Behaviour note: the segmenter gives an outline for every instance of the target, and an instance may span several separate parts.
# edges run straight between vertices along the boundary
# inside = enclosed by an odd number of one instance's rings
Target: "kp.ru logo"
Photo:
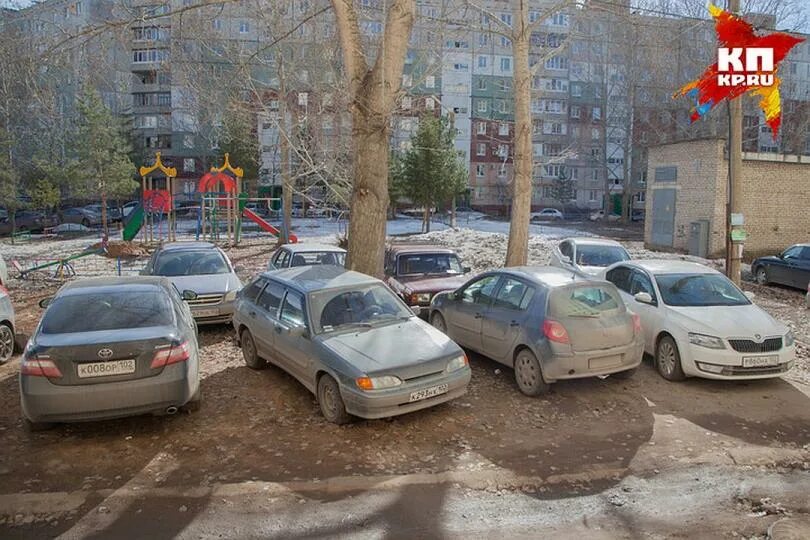
[[[716,63],[706,69],[700,78],[683,86],[673,97],[686,96],[695,102],[690,117],[693,122],[700,118],[725,99],[732,100],[748,93],[760,96],[759,105],[764,112],[766,122],[771,129],[775,141],[781,121],[781,102],[779,89],[778,66],[794,46],[804,40],[785,33],[776,32],[768,34],[757,34],[751,24],[730,13],[710,4],[709,10],[714,19],[719,44]]]

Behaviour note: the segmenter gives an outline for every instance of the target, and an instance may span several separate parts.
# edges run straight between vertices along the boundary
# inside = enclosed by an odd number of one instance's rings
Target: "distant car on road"
[[[384,270],[386,284],[409,306],[429,306],[434,295],[441,292],[454,290],[463,284],[467,279],[465,275],[471,269],[463,266],[460,257],[451,249],[439,246],[423,245],[393,245],[386,250]]]
[[[512,368],[519,388],[525,395],[536,396],[548,391],[551,383],[559,380],[606,375],[631,376],[642,360],[643,340],[638,316],[628,311],[615,287],[609,283],[579,276],[569,271],[548,267],[514,267],[488,272],[477,276],[455,291],[437,295],[430,306],[430,322],[462,346],[476,351]]]
[[[15,314],[9,293],[5,287],[0,282],[0,365],[9,361],[13,355],[15,347]]]
[[[620,262],[606,269],[602,275],[619,289],[625,302],[640,315],[644,334],[645,351],[653,356],[657,370],[666,380],[679,381],[691,376],[718,379],[752,379],[777,377],[792,368],[795,357],[795,338],[790,330],[752,302],[737,286],[717,270],[696,263],[668,260],[635,260]]]
[[[291,268],[263,274],[247,286],[238,296],[233,322],[247,367],[258,369],[264,367],[268,359],[289,373],[316,395],[323,416],[330,422],[344,425],[354,416],[371,419],[395,416],[426,408],[457,398],[466,392],[471,373],[465,354],[452,340],[420,319],[380,281],[372,277],[335,266],[321,265]]]
[[[594,276],[600,273],[602,269],[614,263],[631,259],[630,255],[624,247],[616,241],[589,237],[578,237],[562,240],[552,251],[550,265],[556,267],[573,271],[580,274]]]
[[[197,295],[187,300],[194,318],[198,324],[214,324],[230,322],[233,312],[236,295],[242,286],[234,268],[225,253],[213,244],[205,242],[175,242],[162,245],[155,251],[141,274],[167,277],[180,291],[191,290]]]
[[[274,270],[300,266],[315,265],[330,265],[345,266],[346,250],[333,245],[323,244],[317,244],[297,243],[295,244],[285,244],[279,247],[268,264],[268,270]]]
[[[751,269],[757,283],[762,284],[775,283],[806,290],[810,281],[810,244],[795,244],[776,256],[770,256],[757,258],[752,262]]]
[[[644,221],[646,216],[646,214],[645,210],[637,209],[638,210],[633,210],[631,216],[631,221],[635,222]]]
[[[73,207],[71,208],[67,208],[61,211],[61,221],[64,223],[77,223],[88,227],[101,224],[101,215],[84,207]]]
[[[597,210],[599,211],[592,212],[589,217],[589,221],[600,221],[605,219],[605,214],[604,210]],[[621,219],[621,216],[618,214],[611,214],[607,216],[607,221],[617,221]]]
[[[549,220],[561,220],[566,219],[564,215],[560,210],[551,208],[545,208],[538,212],[532,212],[530,218],[532,221]]]
[[[117,206],[108,203],[107,208],[107,219],[109,223],[114,223],[120,221],[122,216],[121,211]],[[102,215],[102,204],[93,204],[91,205],[86,205],[84,208],[98,215],[100,220]]]
[[[132,201],[125,203],[122,207],[122,215],[124,218],[128,217],[133,210],[140,204],[140,201]]]
[[[26,424],[32,430],[48,427],[50,423],[106,419],[149,413],[172,414],[182,407],[196,409],[200,404],[197,332],[190,311],[174,286],[166,278],[116,277],[89,279],[71,282],[63,286],[52,299],[47,299],[39,304],[47,308],[25,350],[20,367],[20,393],[23,416]]]
[[[18,210],[15,214],[15,223],[13,224],[10,217],[0,220],[0,234],[12,234],[12,225],[16,226],[16,232],[39,232],[44,230],[57,224],[57,220],[55,216],[46,215],[45,213],[31,210]]]

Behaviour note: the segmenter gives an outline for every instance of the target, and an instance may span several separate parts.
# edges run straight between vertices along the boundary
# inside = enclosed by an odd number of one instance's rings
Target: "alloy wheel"
[[[3,324],[0,327],[0,364],[7,362],[12,357],[14,350],[14,336],[11,328]]]
[[[659,346],[658,357],[658,362],[661,369],[664,372],[668,375],[670,375],[674,372],[676,359],[675,356],[675,351],[669,342],[664,342]]]

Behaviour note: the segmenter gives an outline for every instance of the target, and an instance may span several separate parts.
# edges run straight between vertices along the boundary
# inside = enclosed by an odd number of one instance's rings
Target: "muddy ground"
[[[450,501],[510,500],[530,514],[557,507],[564,516],[565,499],[582,506],[596,496],[609,508],[651,505],[668,504],[654,482],[695,471],[694,483],[707,489],[725,478],[769,476],[756,496],[745,498],[733,489],[715,493],[724,513],[714,521],[706,508],[694,508],[690,518],[697,527],[704,518],[713,524],[710,536],[762,537],[770,524],[787,514],[806,515],[810,510],[778,482],[810,493],[810,389],[808,385],[808,314],[798,291],[747,284],[763,307],[795,328],[802,344],[798,368],[783,379],[741,383],[689,380],[678,385],[662,380],[647,362],[630,381],[590,379],[555,384],[550,395],[532,399],[519,393],[510,370],[476,354],[471,356],[473,376],[468,394],[454,402],[392,420],[360,421],[341,427],[326,423],[312,395],[289,376],[274,367],[255,372],[245,367],[229,326],[201,328],[203,405],[200,412],[61,426],[43,433],[26,433],[20,419],[17,358],[0,369],[0,538],[51,537],[65,532],[66,537],[166,537],[186,531],[191,538],[222,535],[288,537],[285,525],[300,521],[303,530],[294,537],[353,535],[363,528],[324,527],[301,518],[299,512],[368,511],[394,487],[402,497],[383,530],[386,537],[428,538],[454,535],[441,519],[410,525]],[[477,271],[496,263],[504,244],[501,238],[449,231],[422,238],[455,245]],[[38,299],[54,293],[60,282],[41,276],[25,282],[14,281],[11,289],[21,332],[31,332],[39,316]],[[265,243],[232,250],[229,254],[248,276],[265,266],[271,248]],[[481,536],[495,536],[500,518],[469,508],[470,530]],[[258,519],[256,513],[282,516],[250,535],[238,533],[237,520]],[[644,530],[656,537],[681,536],[680,517]],[[542,263],[551,241],[532,239],[532,260]],[[86,272],[110,273],[116,262],[94,257]],[[532,537],[525,520],[510,522],[517,536]],[[761,499],[770,497],[782,509],[761,510]],[[631,529],[610,529],[608,520],[604,525],[621,537],[638,537]],[[124,272],[135,273],[144,261],[126,262]],[[219,514],[233,520],[232,528],[216,523]],[[241,515],[235,504],[245,504],[250,516]],[[695,528],[688,537],[702,537]]]

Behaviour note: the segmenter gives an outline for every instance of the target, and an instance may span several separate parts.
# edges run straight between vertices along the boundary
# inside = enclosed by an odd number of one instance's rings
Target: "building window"
[[[512,15],[508,13],[500,13],[499,16],[500,20],[506,24],[510,26],[512,25]]]
[[[508,136],[509,134],[509,124],[505,123],[500,123],[498,132],[499,136]]]
[[[194,158],[184,158],[183,161],[183,171],[186,172],[194,172],[195,170],[195,162]]]
[[[540,15],[539,12],[535,11],[530,11],[529,14],[529,21],[530,23],[534,23],[538,20]]]
[[[594,181],[598,181],[600,180],[600,176],[599,171],[598,169],[592,169],[591,172],[591,180]]]
[[[485,165],[480,163],[476,165],[476,176],[480,178],[485,176]]]
[[[217,30],[221,30],[222,26],[222,22],[221,19],[213,19],[212,22],[212,29]]]
[[[166,61],[169,59],[169,49],[141,49],[133,51],[133,63],[150,63]]]
[[[487,102],[484,100],[478,101],[476,110],[480,113],[486,113],[487,111]]]
[[[592,112],[592,119],[595,121],[601,120],[601,107],[593,107]]]
[[[477,89],[480,90],[486,90],[487,88],[487,83],[485,79],[481,78],[480,77],[477,81]]]
[[[598,193],[597,190],[590,190],[589,193],[589,200],[590,202],[594,202],[597,201],[597,197]]]
[[[487,57],[485,56],[478,56],[478,67],[481,68],[486,68],[487,66]]]
[[[477,125],[477,134],[480,135],[486,135],[487,131],[487,126],[486,122],[478,122]]]
[[[600,138],[600,133],[599,129],[595,128],[592,128],[592,140],[599,140]]]
[[[553,197],[551,186],[543,186],[542,193],[543,198],[544,198],[548,199]]]
[[[469,64],[461,62],[459,63],[455,63],[454,66],[454,70],[459,71],[469,71]]]
[[[435,76],[430,75],[425,78],[425,87],[427,88],[431,88],[431,89],[435,87]]]
[[[555,157],[560,155],[562,151],[562,146],[559,144],[555,144],[545,143],[543,146],[545,156]]]
[[[152,129],[157,127],[157,116],[135,116],[134,126],[135,128]]]
[[[511,71],[511,58],[501,58],[500,61],[500,70],[503,72],[507,72]]]
[[[244,34],[249,32],[250,31],[250,27],[248,22],[246,21],[240,21],[239,26],[239,33],[240,33]]]
[[[505,178],[506,176],[506,167],[503,165],[501,165],[498,170],[498,172],[497,176],[500,178]]]
[[[468,109],[465,107],[454,107],[453,110],[454,114],[461,115],[465,115],[468,113]]]
[[[592,148],[591,149],[591,158],[596,159],[598,159],[600,157],[601,153],[600,149],[596,147]]]
[[[425,101],[425,109],[428,110],[433,110],[435,105],[433,98],[428,97]]]
[[[507,92],[511,90],[511,87],[510,80],[506,79],[500,79],[499,78],[498,83],[499,90],[503,92]]]
[[[504,48],[512,47],[511,46],[511,40],[507,38],[502,36],[500,39],[500,46]]]
[[[184,148],[189,149],[193,149],[194,147],[194,136],[192,135],[184,135],[183,138],[183,144]]]
[[[476,155],[479,156],[485,156],[486,154],[486,144],[484,143],[478,143],[477,146],[476,151]]]
[[[572,83],[570,89],[571,87],[571,95],[575,97],[581,97],[582,95],[582,85],[578,83]]]
[[[505,114],[509,112],[508,111],[507,102],[503,100],[498,100],[498,112]]]
[[[497,156],[501,158],[506,158],[508,155],[509,150],[509,146],[506,144],[499,144],[497,150]]]
[[[572,105],[570,108],[570,116],[573,118],[580,118],[581,113],[581,109],[580,106],[576,105]]]

